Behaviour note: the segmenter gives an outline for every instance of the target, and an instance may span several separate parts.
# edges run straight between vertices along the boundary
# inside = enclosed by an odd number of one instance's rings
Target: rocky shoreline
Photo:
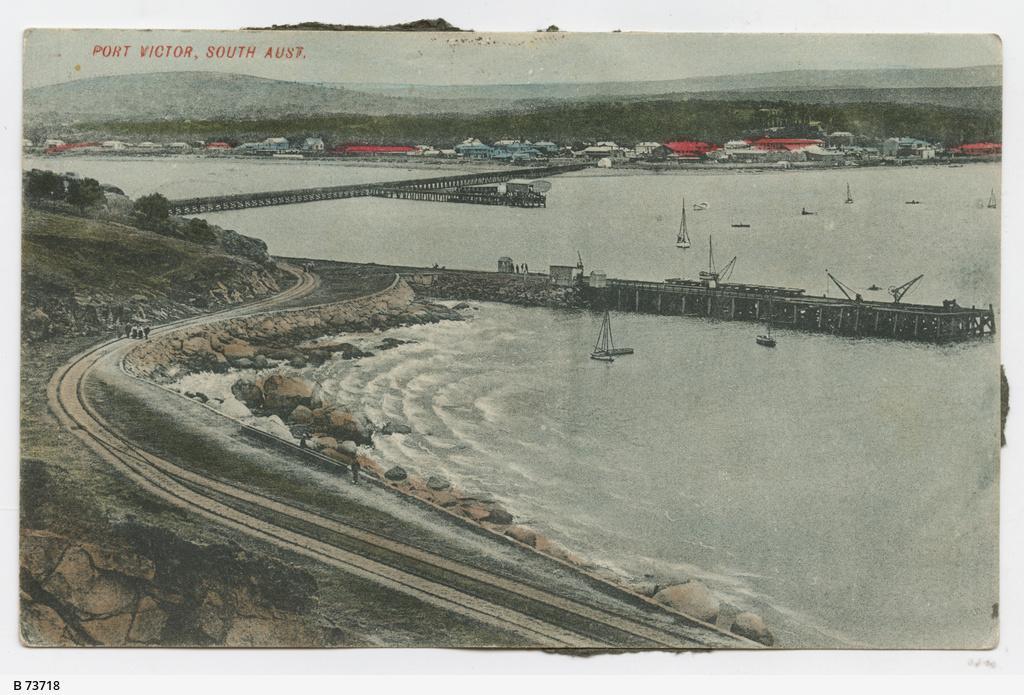
[[[450,308],[417,301],[409,284],[399,278],[386,290],[366,297],[320,306],[229,319],[171,332],[141,344],[125,358],[125,368],[134,375],[166,386],[197,372],[238,373],[230,388],[235,411],[226,402],[210,403],[228,417],[256,417],[259,429],[349,467],[356,462],[363,473],[391,488],[477,526],[692,617],[771,647],[775,639],[760,616],[720,601],[706,585],[694,579],[680,581],[629,580],[585,560],[533,528],[517,522],[514,514],[481,492],[460,489],[439,475],[422,476],[379,460],[373,453],[374,437],[408,434],[412,431],[403,423],[371,423],[361,414],[327,400],[318,385],[299,373],[302,368],[319,366],[331,359],[357,360],[380,351],[399,347],[405,341],[383,336],[362,347],[339,339],[324,340],[322,336],[375,332],[392,327],[455,320],[470,307],[463,303]],[[205,403],[212,400],[206,393],[187,391],[183,395]]]

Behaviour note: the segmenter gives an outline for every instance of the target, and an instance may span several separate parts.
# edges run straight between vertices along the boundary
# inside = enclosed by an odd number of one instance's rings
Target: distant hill
[[[808,70],[661,81],[564,84],[465,85],[454,86],[308,83],[275,80],[243,75],[202,72],[173,72],[99,77],[29,89],[24,94],[26,127],[87,121],[246,120],[342,114],[373,116],[398,115],[483,114],[507,111],[528,112],[570,102],[709,99],[723,101],[783,101],[822,104],[869,102],[937,106],[994,111],[1001,110],[1001,67],[983,66],[969,68],[812,71]]]
[[[693,99],[723,101],[746,101],[789,102],[820,105],[868,103],[933,106],[991,112],[1000,112],[1002,107],[1002,86],[982,86],[976,87],[865,88],[761,89],[683,93],[656,95],[649,98],[662,99]]]
[[[25,123],[72,122],[87,120],[118,120],[242,118],[267,118],[293,114],[347,113],[369,115],[426,113],[493,108],[491,103],[476,103],[472,100],[424,99],[355,92],[339,85],[282,81],[244,75],[203,72],[168,72],[91,78],[24,90]]]
[[[1002,66],[992,65],[958,68],[916,69],[809,70],[698,77],[670,80],[586,83],[546,83],[491,85],[450,85],[370,84],[344,83],[346,88],[372,94],[435,99],[452,99],[475,98],[512,101],[521,100],[545,100],[584,99],[600,97],[651,96],[678,93],[715,93],[741,91],[790,90],[805,92],[809,90],[855,90],[1000,87],[1002,83]]]

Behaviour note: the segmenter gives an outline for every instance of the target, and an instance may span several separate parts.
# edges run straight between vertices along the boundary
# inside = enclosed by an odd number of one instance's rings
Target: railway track
[[[121,435],[100,415],[83,386],[97,365],[118,364],[135,343],[122,339],[105,342],[77,355],[59,369],[49,381],[47,394],[50,407],[63,425],[124,476],[154,496],[211,521],[287,551],[301,555],[481,623],[515,634],[531,645],[550,648],[663,648],[754,647],[759,645],[704,624],[667,613],[639,616],[570,598],[479,567],[473,566],[347,523],[343,520],[253,492],[227,481],[212,478],[150,452]],[[276,304],[301,298],[316,289],[318,278],[291,266],[287,269],[299,278],[294,286],[276,296],[236,309],[166,324],[153,331],[153,336],[187,325],[198,325],[234,315],[269,309]]]

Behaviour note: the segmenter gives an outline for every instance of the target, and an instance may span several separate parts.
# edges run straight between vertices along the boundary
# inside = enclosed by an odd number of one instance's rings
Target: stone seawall
[[[175,330],[142,343],[125,357],[124,366],[132,375],[167,384],[187,373],[203,371],[224,372],[233,366],[241,368],[266,367],[269,360],[285,360],[294,366],[321,363],[330,356],[322,350],[302,350],[296,346],[303,341],[339,332],[358,332],[458,318],[456,314],[443,307],[414,301],[414,292],[405,281],[397,280],[391,287],[374,295],[310,307],[253,314]],[[337,350],[346,350],[346,344],[340,344]]]
[[[472,301],[491,301],[526,306],[564,308],[580,306],[581,300],[577,288],[551,285],[550,276],[543,274],[523,274],[457,271],[426,271],[403,273],[403,277],[417,295],[441,299]]]

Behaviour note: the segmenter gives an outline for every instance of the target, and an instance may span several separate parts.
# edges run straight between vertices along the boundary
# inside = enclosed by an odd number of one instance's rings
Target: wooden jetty
[[[940,343],[994,335],[996,331],[995,311],[991,305],[986,309],[960,307],[954,300],[947,300],[942,306],[872,301],[861,301],[806,295],[804,290],[769,286],[722,283],[713,288],[699,281],[681,281],[651,282],[611,279],[604,280],[601,287],[590,287],[589,278],[583,277],[581,289],[585,302],[593,307],[663,315],[701,316],[720,320],[771,321],[775,327],[828,333],[842,336],[913,340]]]
[[[522,168],[441,177],[323,187],[169,200],[169,212],[173,215],[185,215],[361,197],[378,197],[435,202],[451,202],[533,208],[546,207],[546,198],[543,193],[529,191],[510,194],[500,194],[493,190],[476,190],[471,187],[500,183],[519,178],[537,179],[587,168],[592,164],[571,164],[558,166]]]

